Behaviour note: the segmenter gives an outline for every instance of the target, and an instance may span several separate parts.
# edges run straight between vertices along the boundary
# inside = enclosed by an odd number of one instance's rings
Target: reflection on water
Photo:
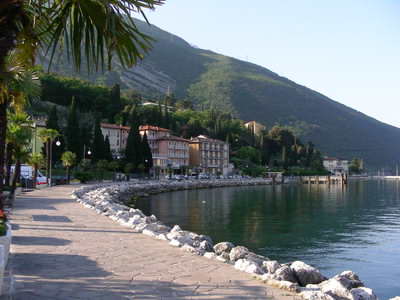
[[[319,267],[326,275],[330,276],[347,269],[357,272],[368,286],[372,287],[382,299],[400,294],[400,259],[399,255],[400,245],[400,186],[398,181],[353,181],[346,189],[336,185],[300,185],[245,187],[184,191],[162,194],[138,201],[136,206],[148,214],[154,214],[169,225],[179,224],[183,229],[209,235],[216,241],[231,241],[236,244],[244,245],[256,252],[283,262],[299,259]]]

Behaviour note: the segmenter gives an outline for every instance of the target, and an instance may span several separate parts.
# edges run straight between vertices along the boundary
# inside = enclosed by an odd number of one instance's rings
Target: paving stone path
[[[60,186],[27,193],[17,198],[12,212],[11,221],[14,229],[13,236],[11,261],[15,278],[15,292],[13,299],[23,300],[90,299],[209,299],[296,299],[289,293],[268,287],[264,284],[251,278],[250,275],[234,270],[231,266],[187,253],[170,246],[164,241],[160,241],[132,231],[115,223],[111,219],[97,214],[74,201],[69,195],[75,186]]]

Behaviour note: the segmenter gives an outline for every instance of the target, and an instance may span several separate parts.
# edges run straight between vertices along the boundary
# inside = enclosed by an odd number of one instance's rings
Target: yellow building
[[[200,173],[204,173],[217,175],[218,174],[227,175],[230,169],[229,162],[229,144],[219,140],[213,139],[203,135],[197,136],[199,137],[191,138],[189,146],[190,148],[190,156],[189,163],[192,168],[197,169]]]

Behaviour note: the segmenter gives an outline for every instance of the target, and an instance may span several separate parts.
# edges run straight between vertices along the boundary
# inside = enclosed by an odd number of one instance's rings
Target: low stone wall
[[[144,196],[157,193],[189,189],[270,184],[264,179],[248,179],[243,180],[193,181],[171,182],[144,182],[103,184],[84,187],[73,192],[72,196],[86,207],[94,209],[98,213],[109,217],[123,226],[129,227],[133,230],[160,240],[164,240],[172,246],[178,247],[182,250],[232,265],[235,269],[252,274],[256,278],[263,281],[269,285],[297,293],[305,299],[314,300],[322,299],[327,300],[377,300],[376,296],[372,290],[366,287],[355,273],[351,271],[346,271],[329,279],[322,275],[319,270],[301,261],[297,261],[283,264],[253,253],[243,246],[236,246],[229,242],[221,242],[215,245],[210,237],[183,230],[176,224],[172,229],[158,220],[156,216],[145,216],[140,210],[127,207],[124,203],[128,197],[135,195]]]

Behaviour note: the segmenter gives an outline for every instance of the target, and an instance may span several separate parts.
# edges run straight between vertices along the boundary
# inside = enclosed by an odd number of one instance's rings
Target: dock
[[[301,183],[306,184],[347,184],[348,180],[348,178],[347,174],[342,174],[344,175],[326,176],[302,176],[301,179]]]

